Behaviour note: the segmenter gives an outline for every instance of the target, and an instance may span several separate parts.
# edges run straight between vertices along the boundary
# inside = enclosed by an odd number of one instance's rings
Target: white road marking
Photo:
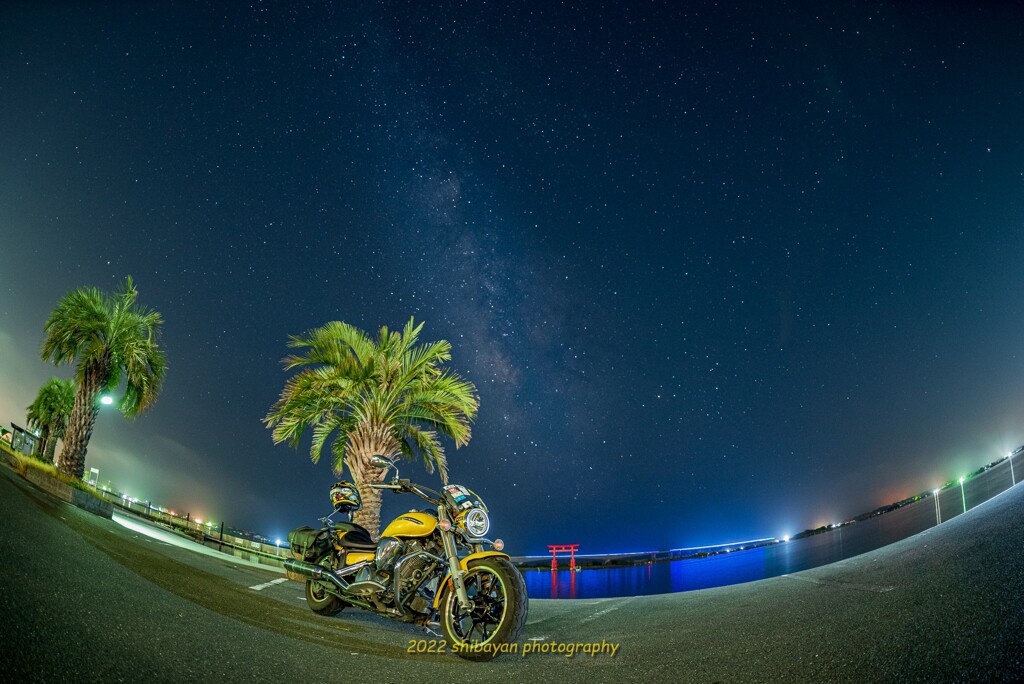
[[[785,574],[780,577],[801,581],[821,586],[829,585],[844,588],[862,591],[868,591],[876,593],[885,593],[896,589],[896,586],[890,585],[871,585],[856,583],[825,581],[809,577]]]
[[[618,604],[597,612],[587,617],[580,620],[580,623],[586,623],[600,617],[605,615],[618,609],[622,604]]]
[[[260,591],[271,586],[279,584],[290,580],[286,578],[279,578],[262,584],[251,586],[249,588],[256,591]]]
[[[818,585],[824,584],[823,582],[814,578],[808,577],[785,574],[780,577],[782,577],[797,580]]]

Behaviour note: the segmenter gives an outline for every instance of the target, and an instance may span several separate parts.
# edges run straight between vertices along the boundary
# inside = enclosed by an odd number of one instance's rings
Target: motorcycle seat
[[[335,524],[334,526],[339,536],[339,541],[344,548],[350,551],[371,552],[375,552],[377,546],[366,529],[355,523],[344,522]]]

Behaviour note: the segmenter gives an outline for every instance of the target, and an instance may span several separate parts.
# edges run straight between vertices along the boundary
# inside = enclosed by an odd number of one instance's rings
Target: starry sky
[[[143,304],[161,311],[170,370],[162,396],[151,412],[133,422],[102,412],[87,463],[128,494],[275,538],[329,511],[330,466],[311,463],[305,447],[274,446],[261,421],[288,376],[280,367],[288,336],[336,319],[370,330],[423,319],[425,339],[450,339],[454,367],[478,385],[482,405],[469,446],[449,451],[452,479],[476,490],[492,509],[492,531],[516,554],[541,554],[548,543],[579,543],[589,553],[675,548],[788,534],[851,516],[948,481],[1024,442],[1024,9],[1017,3],[916,2],[588,3],[4,3],[0,9],[0,421],[19,423],[43,380],[72,373],[39,361],[43,322],[59,297],[82,284],[111,289],[131,273]],[[419,504],[391,496],[386,515]],[[436,485],[417,463],[402,474]]]

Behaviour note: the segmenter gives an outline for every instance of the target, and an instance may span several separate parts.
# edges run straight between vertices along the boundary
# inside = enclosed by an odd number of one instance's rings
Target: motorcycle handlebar
[[[440,505],[440,494],[428,488],[417,485],[406,479],[400,479],[394,483],[389,483],[369,484],[370,488],[381,490],[389,490],[412,493],[435,505]]]

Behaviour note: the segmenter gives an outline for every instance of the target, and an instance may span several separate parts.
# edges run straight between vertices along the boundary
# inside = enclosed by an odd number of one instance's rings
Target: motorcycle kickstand
[[[430,626],[422,625],[422,631],[426,634],[428,634],[436,638],[442,638],[442,635],[429,627]]]

